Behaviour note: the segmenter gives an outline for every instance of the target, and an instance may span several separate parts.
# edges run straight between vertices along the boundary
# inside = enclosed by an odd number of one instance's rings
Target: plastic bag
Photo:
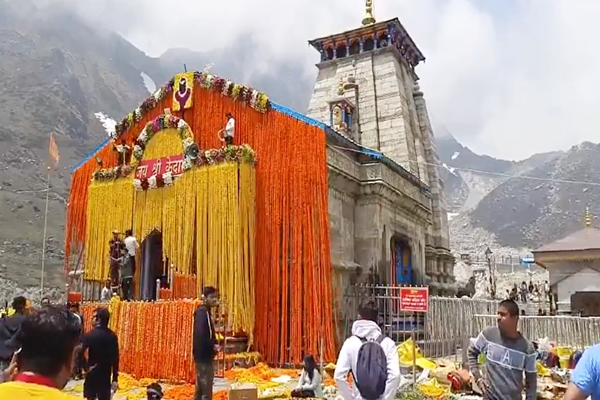
[[[413,347],[414,349],[416,359],[415,363],[419,368],[424,369],[432,370],[436,368],[436,364],[432,361],[423,357],[417,345],[416,348],[412,339],[409,339],[397,346],[397,350],[401,365],[406,366],[411,366],[413,363]]]

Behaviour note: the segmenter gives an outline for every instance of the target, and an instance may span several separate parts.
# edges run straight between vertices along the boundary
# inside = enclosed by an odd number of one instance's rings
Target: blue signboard
[[[533,254],[527,254],[520,257],[520,264],[523,266],[531,266],[533,263],[534,265],[534,258]]]

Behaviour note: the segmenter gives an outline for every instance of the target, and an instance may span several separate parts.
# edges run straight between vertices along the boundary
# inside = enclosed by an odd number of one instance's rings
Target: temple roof
[[[377,22],[371,25],[363,26],[339,33],[326,36],[311,40],[308,41],[309,45],[320,51],[320,44],[325,41],[333,41],[334,43],[371,34],[378,31],[387,30],[390,25],[396,28],[402,37],[406,38],[406,44],[412,49],[416,56],[417,63],[425,60],[425,57],[415,43],[397,17],[386,21]]]
[[[600,229],[589,226],[563,238],[542,246],[533,252],[535,254],[550,252],[567,252],[593,250],[600,250]]]
[[[420,191],[427,196],[431,196],[430,188],[415,175],[382,153],[378,151],[367,148],[337,132],[323,122],[317,120],[270,101],[270,111],[281,113],[310,125],[316,126],[324,130],[329,141],[343,146],[352,150],[357,150],[365,157],[372,160],[380,162],[388,167],[418,187]],[[88,162],[95,162],[94,157],[104,148],[112,144],[110,136],[103,141],[91,152],[86,156],[76,165],[72,169],[73,173],[83,165]],[[140,108],[150,101],[149,97],[135,112],[139,112]],[[133,113],[122,119],[126,121],[131,117],[133,120]],[[208,90],[199,85],[195,82],[201,90]],[[216,79],[222,79],[224,78],[214,77]]]

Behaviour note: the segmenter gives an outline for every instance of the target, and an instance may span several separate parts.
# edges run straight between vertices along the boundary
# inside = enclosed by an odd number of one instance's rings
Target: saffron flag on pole
[[[49,154],[51,162],[51,167],[55,168],[57,165],[60,159],[59,150],[57,145],[53,134],[51,132],[50,136],[49,153]]]

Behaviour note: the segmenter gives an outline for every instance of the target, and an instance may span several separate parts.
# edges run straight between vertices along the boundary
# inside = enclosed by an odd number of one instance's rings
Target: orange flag
[[[52,161],[53,166],[56,167],[60,159],[59,150],[57,145],[53,134],[51,132],[50,136],[49,153],[50,158]]]

